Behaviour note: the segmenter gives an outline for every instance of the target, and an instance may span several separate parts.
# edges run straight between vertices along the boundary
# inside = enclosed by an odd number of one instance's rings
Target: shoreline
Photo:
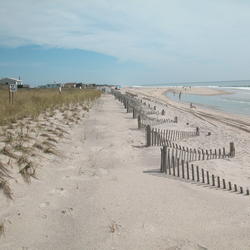
[[[197,113],[204,115],[208,115],[212,117],[216,117],[216,119],[223,119],[235,121],[242,123],[248,127],[250,133],[250,116],[242,114],[231,113],[218,109],[201,104],[197,105],[195,109],[191,109],[189,103],[185,102],[177,102],[171,99],[165,95],[167,92],[172,91],[173,87],[156,88],[158,87],[146,88],[138,88],[130,87],[128,88],[124,88],[125,91],[131,91],[136,94],[138,93],[146,96],[154,98],[159,101],[161,101],[166,104],[178,108],[184,109],[186,112]],[[195,90],[195,92],[193,88],[188,94],[194,94],[208,96],[228,94],[232,94],[232,92],[227,92],[227,91],[210,88],[207,87],[201,88],[200,87]]]
[[[184,93],[182,94],[199,95],[210,96],[225,95],[229,95],[235,93],[232,91],[227,91],[215,88],[204,87],[200,87],[192,86],[191,88],[189,87],[178,87],[178,86],[175,88],[171,87],[166,89],[164,92],[165,93],[172,92],[172,93],[176,92],[176,91]]]
[[[229,114],[211,109],[198,107],[194,109],[188,105],[174,102],[164,95],[164,90],[155,89],[154,91],[151,89],[146,91],[141,89],[139,90],[131,89],[126,91],[137,95],[137,98],[144,100],[144,104],[148,105],[159,111],[158,118],[163,117],[160,111],[165,110],[165,117],[172,120],[177,117],[179,123],[171,124],[164,124],[164,126],[154,126],[158,129],[180,130],[183,131],[195,130],[198,126],[202,135],[198,138],[190,139],[181,141],[181,146],[192,148],[208,150],[209,151],[219,147],[219,146],[224,147],[232,142],[235,144],[236,150],[236,157],[228,162],[228,163],[223,160],[219,162],[215,162],[211,165],[207,163],[202,162],[201,166],[202,166],[208,170],[213,170],[215,174],[221,174],[232,180],[244,181],[246,186],[250,187],[249,179],[250,173],[248,169],[250,157],[250,148],[246,145],[250,145],[250,139],[249,135],[250,131],[250,117],[246,117],[241,115]]]

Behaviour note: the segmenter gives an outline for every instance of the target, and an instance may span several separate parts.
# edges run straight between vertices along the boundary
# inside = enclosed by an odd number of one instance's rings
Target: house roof
[[[18,82],[22,82],[22,80],[18,80],[20,79],[5,77],[7,78],[1,78],[0,80],[12,80]]]

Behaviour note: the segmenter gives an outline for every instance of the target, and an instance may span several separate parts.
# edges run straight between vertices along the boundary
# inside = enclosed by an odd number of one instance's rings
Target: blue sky
[[[0,77],[10,76],[15,77],[21,76],[24,82],[34,85],[56,81],[78,81],[102,83],[141,84],[196,81],[250,79],[250,33],[248,32],[250,24],[250,2],[246,0],[114,0],[76,0],[72,1],[64,0],[0,0]]]

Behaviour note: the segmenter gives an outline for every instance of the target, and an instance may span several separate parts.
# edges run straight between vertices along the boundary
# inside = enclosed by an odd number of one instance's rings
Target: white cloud
[[[72,1],[64,0],[21,0],[1,0],[0,5],[0,45],[15,46],[34,44],[67,48],[75,48],[94,51],[114,56],[120,60],[130,60],[144,63],[161,70],[162,75],[166,74],[175,75],[180,72],[193,79],[194,75],[201,77],[207,74],[206,69],[210,72],[214,72],[215,78],[221,74],[218,70],[223,71],[225,78],[234,72],[226,73],[227,70],[238,69],[242,74],[242,68],[250,66],[249,58],[250,54],[249,44],[250,40],[250,35],[248,31],[250,23],[250,4],[243,0],[234,1],[230,0],[128,0],[76,0]],[[244,71],[243,79],[248,73]]]

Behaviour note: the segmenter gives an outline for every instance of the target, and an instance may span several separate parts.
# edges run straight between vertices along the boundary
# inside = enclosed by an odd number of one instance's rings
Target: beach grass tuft
[[[25,166],[20,169],[19,172],[23,178],[26,183],[30,183],[31,181],[31,177],[36,178],[35,173],[36,172],[34,167],[31,161],[26,161],[26,162]]]
[[[4,222],[0,223],[0,239],[3,235],[4,237],[5,230],[4,223],[2,223]]]
[[[4,146],[0,152],[5,155],[11,158],[18,159],[18,156],[14,153],[12,152],[11,148],[7,147],[8,146]]]
[[[10,177],[10,175],[9,171],[0,160],[0,178],[5,177]]]
[[[7,181],[1,178],[0,179],[0,189],[2,189],[5,196],[10,199],[13,199],[12,195],[13,197],[13,195],[9,185]]]

